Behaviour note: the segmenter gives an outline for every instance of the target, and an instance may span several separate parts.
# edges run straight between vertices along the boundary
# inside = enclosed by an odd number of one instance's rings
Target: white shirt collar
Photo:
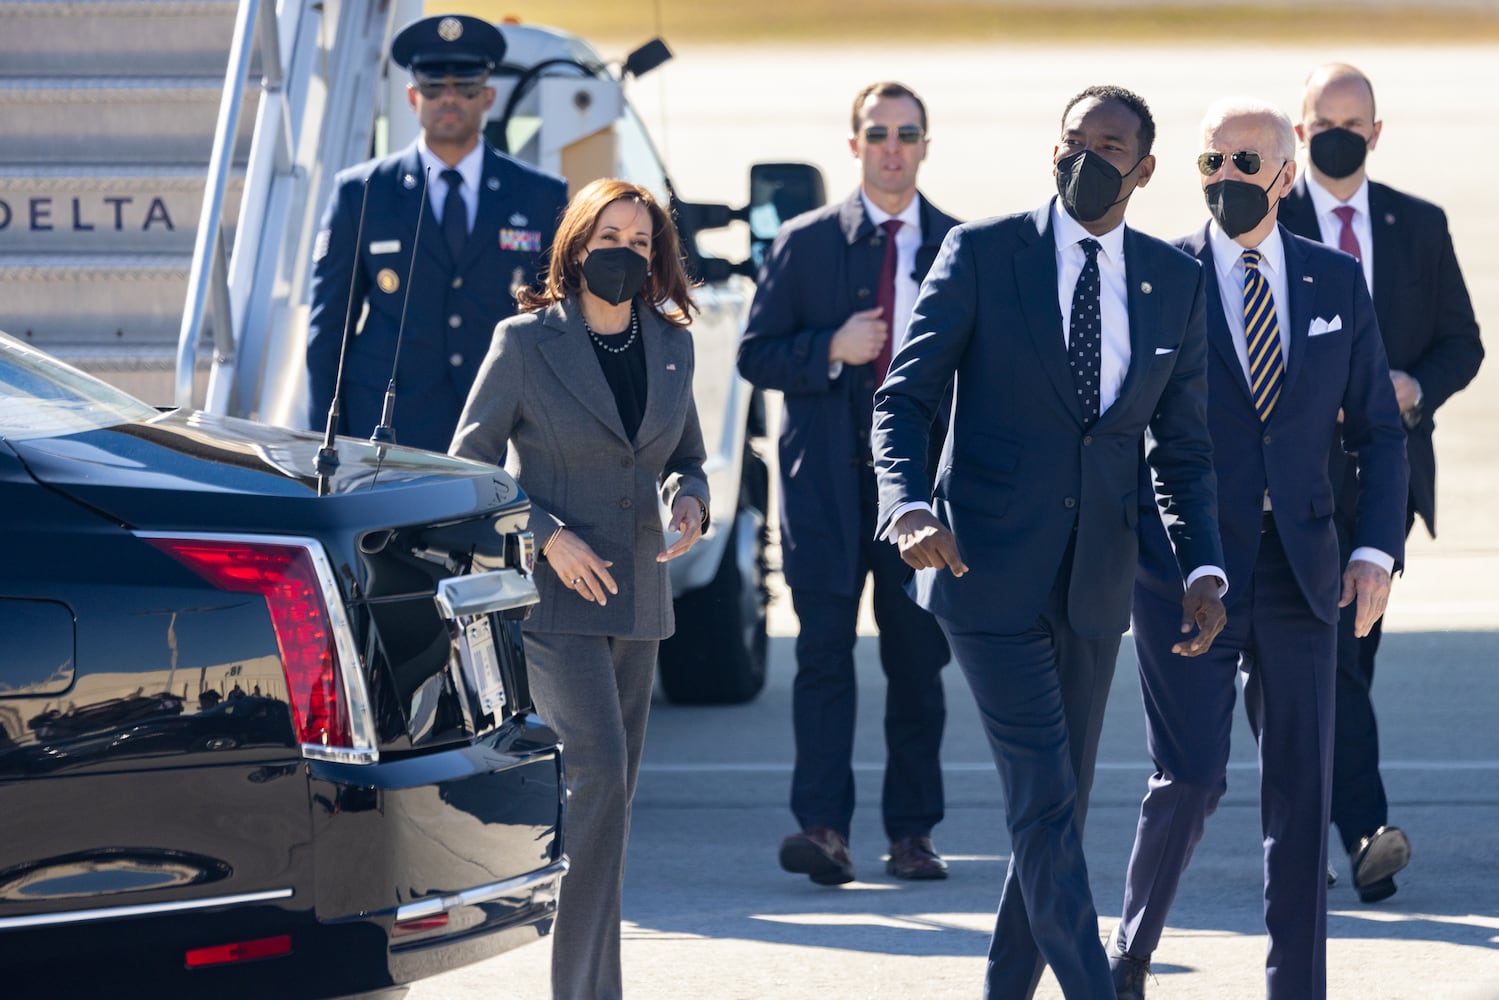
[[[481,140],[455,167],[462,177],[466,193],[477,193],[482,178],[484,145]],[[446,195],[446,186],[440,185],[441,173],[449,168],[427,145],[423,136],[419,136],[417,142],[418,153],[423,167],[430,170],[430,178],[428,182],[439,201]]]
[[[1089,232],[1062,207],[1060,200],[1054,198],[1051,207],[1055,247],[1060,251],[1073,246],[1084,239],[1095,239],[1100,243],[1103,252],[1110,262],[1123,265],[1123,239],[1125,226],[1122,221],[1111,230],[1100,236],[1095,236]]]
[[[1307,189],[1315,211],[1319,218],[1332,215],[1335,208],[1345,204],[1355,208],[1358,217],[1369,219],[1369,182],[1366,174],[1358,188],[1346,202],[1340,201],[1316,180],[1309,170],[1306,175]]]
[[[1229,275],[1238,263],[1244,251],[1248,249],[1227,235],[1215,220],[1209,225],[1209,236],[1216,268],[1220,275]],[[1261,266],[1277,273],[1284,273],[1285,251],[1279,225],[1275,225],[1257,247],[1262,257]]]
[[[876,227],[891,219],[897,219],[907,226],[912,227],[918,235],[920,231],[919,193],[914,197],[902,212],[896,215],[886,212],[873,203],[865,192],[861,188],[860,195],[866,215]]]

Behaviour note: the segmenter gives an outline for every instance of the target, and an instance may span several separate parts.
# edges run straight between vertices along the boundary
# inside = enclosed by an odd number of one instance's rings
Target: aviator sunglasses
[[[480,96],[488,84],[485,80],[455,80],[450,83],[445,80],[418,80],[415,85],[423,98],[430,100],[439,99],[450,87],[459,98],[472,100]]]
[[[1196,162],[1201,173],[1205,176],[1210,176],[1222,168],[1226,159],[1231,159],[1235,167],[1244,175],[1254,175],[1259,171],[1262,161],[1261,155],[1257,151],[1247,150],[1240,150],[1229,154],[1218,151],[1207,151],[1198,156]]]
[[[903,145],[914,145],[920,142],[924,136],[922,128],[917,125],[901,125],[895,131],[898,141]],[[884,125],[868,125],[863,130],[863,137],[868,144],[877,146],[882,145],[887,141],[891,131],[889,127]]]

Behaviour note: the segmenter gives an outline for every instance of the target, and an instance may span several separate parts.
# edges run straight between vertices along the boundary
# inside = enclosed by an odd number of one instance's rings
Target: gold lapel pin
[[[1139,286],[1142,293],[1149,294],[1153,291],[1153,287],[1149,281],[1142,281]]]

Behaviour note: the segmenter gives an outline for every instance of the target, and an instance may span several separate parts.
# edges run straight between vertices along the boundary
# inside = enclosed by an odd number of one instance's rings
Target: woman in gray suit
[[[552,984],[558,1000],[616,998],[622,995],[619,931],[626,841],[660,642],[675,629],[667,561],[688,551],[708,524],[708,489],[702,466],[705,454],[692,393],[694,362],[688,311],[694,308],[673,222],[648,191],[619,180],[603,179],[577,192],[559,226],[544,287],[518,296],[523,312],[498,324],[450,446],[451,454],[507,465],[531,500],[530,529],[541,542],[540,603],[523,626],[531,689],[538,711],[561,736],[569,789],[566,844],[571,866],[562,888],[553,935]],[[663,531],[662,503],[673,540]]]

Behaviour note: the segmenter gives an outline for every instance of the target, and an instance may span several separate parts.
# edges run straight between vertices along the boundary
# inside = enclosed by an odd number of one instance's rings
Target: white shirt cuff
[[[1382,551],[1372,547],[1365,546],[1354,549],[1349,558],[1349,563],[1356,561],[1365,561],[1380,567],[1387,573],[1392,573],[1395,561],[1393,557]]]
[[[1209,565],[1196,568],[1187,577],[1186,584],[1189,588],[1197,579],[1206,576],[1215,576],[1226,582],[1219,587],[1218,594],[1220,598],[1227,592],[1228,588],[1226,572],[1220,567]]]
[[[844,365],[843,361],[830,361],[828,367],[828,377],[830,382],[836,380],[842,372]]]
[[[885,539],[893,544],[898,542],[896,527],[899,520],[905,513],[915,510],[923,510],[929,513],[934,513],[930,504],[922,501],[914,501],[903,504],[894,511],[887,529],[884,535]]]

